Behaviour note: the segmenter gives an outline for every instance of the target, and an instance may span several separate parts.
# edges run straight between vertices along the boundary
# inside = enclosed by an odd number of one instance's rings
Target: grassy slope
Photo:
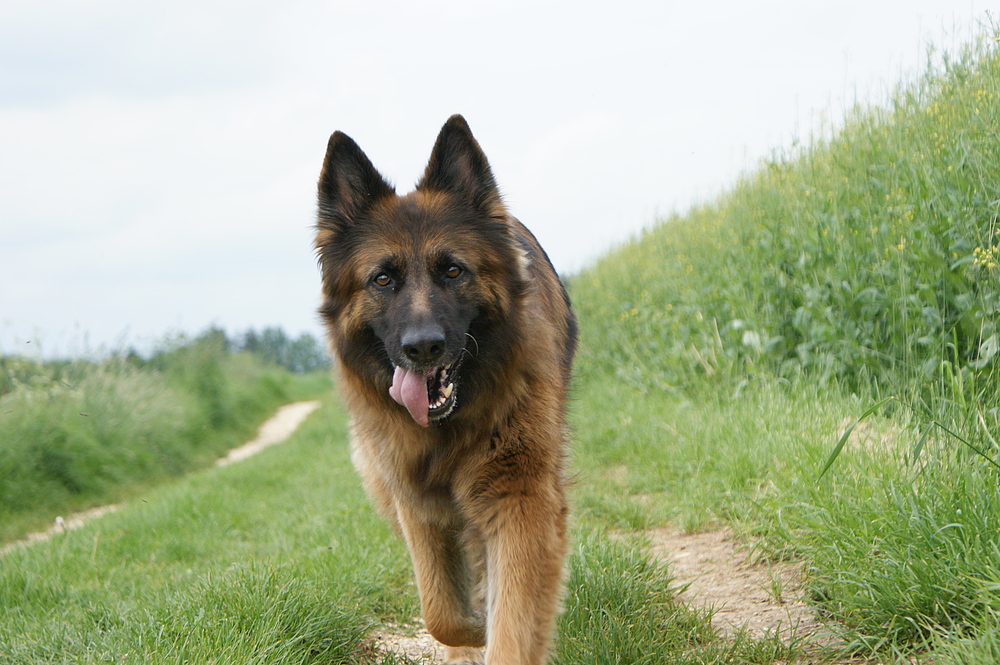
[[[41,364],[18,358],[0,358],[0,387],[13,388],[0,401],[0,544],[49,524],[56,515],[121,500],[164,480],[205,465],[252,436],[258,425],[285,402],[317,396],[331,387],[327,373],[296,375],[263,363],[250,354],[231,354],[222,339],[207,336],[162,351],[149,362],[113,358],[96,364],[85,362]]]
[[[933,645],[944,662],[995,662],[996,609],[1000,609],[1000,501],[997,467],[1000,399],[1000,270],[996,264],[1000,239],[1000,53],[992,35],[898,92],[886,109],[856,111],[839,134],[790,156],[777,156],[712,205],[669,220],[571,280],[572,295],[581,319],[584,343],[578,368],[578,462],[584,483],[603,488],[583,499],[587,515],[635,529],[672,522],[694,528],[731,521],[759,537],[765,552],[805,556],[811,561],[811,586],[818,604],[843,622],[857,648],[901,651]],[[875,401],[889,394],[897,398],[865,425],[869,435],[848,447],[821,481],[817,475],[841,432]]]

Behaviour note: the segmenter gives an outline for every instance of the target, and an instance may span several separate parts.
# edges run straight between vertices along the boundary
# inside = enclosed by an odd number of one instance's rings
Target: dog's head
[[[456,115],[449,119],[440,132],[424,174],[413,192],[400,197],[351,138],[337,131],[330,139],[319,183],[319,205],[316,244],[323,281],[323,303],[320,310],[341,363],[375,391],[403,405],[418,424],[424,426],[447,417],[477,388],[472,369],[497,360],[503,345],[504,321],[526,289],[528,258],[526,249],[516,236],[487,161],[463,117]]]

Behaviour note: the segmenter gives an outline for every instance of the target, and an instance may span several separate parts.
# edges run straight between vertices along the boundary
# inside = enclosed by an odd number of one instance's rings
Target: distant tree
[[[212,325],[196,337],[194,341],[195,344],[204,344],[220,350],[225,350],[231,347],[231,343],[224,329],[216,325]]]
[[[305,332],[293,340],[279,326],[269,326],[258,332],[250,328],[239,336],[239,341],[234,345],[237,350],[251,353],[266,361],[297,373],[302,373],[325,369],[330,366],[330,361],[323,346],[311,335]]]
[[[283,329],[279,327],[267,327],[261,332],[259,340],[259,347],[257,355],[267,361],[287,368],[287,360],[290,341]]]
[[[323,347],[313,336],[307,333],[303,333],[292,342],[289,349],[287,368],[294,372],[302,373],[330,368],[330,360]]]
[[[254,329],[250,328],[242,335],[240,340],[237,344],[237,350],[240,350],[255,354],[259,352],[259,347],[260,343],[258,335]]]

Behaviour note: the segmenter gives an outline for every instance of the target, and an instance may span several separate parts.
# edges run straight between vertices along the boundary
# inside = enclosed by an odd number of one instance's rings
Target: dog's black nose
[[[445,336],[443,330],[435,326],[408,330],[401,339],[402,352],[410,362],[419,367],[428,367],[436,365],[443,355],[445,350]]]

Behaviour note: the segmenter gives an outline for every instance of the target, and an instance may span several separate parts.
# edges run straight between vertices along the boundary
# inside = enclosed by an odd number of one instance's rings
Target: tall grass
[[[715,203],[668,220],[583,273],[572,284],[583,323],[600,326],[617,319],[620,332],[592,348],[588,364],[611,368],[636,385],[671,389],[701,384],[700,378],[762,372],[789,378],[805,372],[819,380],[834,380],[849,388],[903,391],[938,414],[941,401],[978,402],[992,409],[1000,392],[998,317],[1000,294],[998,257],[1000,201],[1000,58],[993,37],[985,37],[954,58],[944,54],[928,73],[897,91],[887,106],[855,109],[837,135],[769,160]]]
[[[5,393],[0,401],[0,541],[16,537],[63,512],[117,500],[141,487],[206,464],[249,437],[262,420],[282,403],[326,390],[330,380],[324,375],[296,376],[262,362],[249,354],[230,354],[223,336],[213,330],[197,338],[167,343],[148,361],[117,356],[100,362],[77,361],[44,363],[16,357],[0,359]]]
[[[931,54],[925,74],[899,87],[885,105],[853,109],[840,130],[793,151],[775,154],[718,201],[670,218],[575,277],[570,284],[582,331],[576,422],[584,477],[607,490],[586,500],[584,513],[636,529],[671,522],[695,528],[718,521],[733,522],[757,536],[766,552],[808,557],[813,598],[844,627],[857,649],[904,650],[935,644],[967,654],[986,642],[969,636],[996,634],[1000,570],[1000,295],[1000,45],[990,32],[956,54]],[[868,421],[869,435],[855,437],[821,481],[818,474],[842,431],[871,405],[888,396],[896,397]]]

